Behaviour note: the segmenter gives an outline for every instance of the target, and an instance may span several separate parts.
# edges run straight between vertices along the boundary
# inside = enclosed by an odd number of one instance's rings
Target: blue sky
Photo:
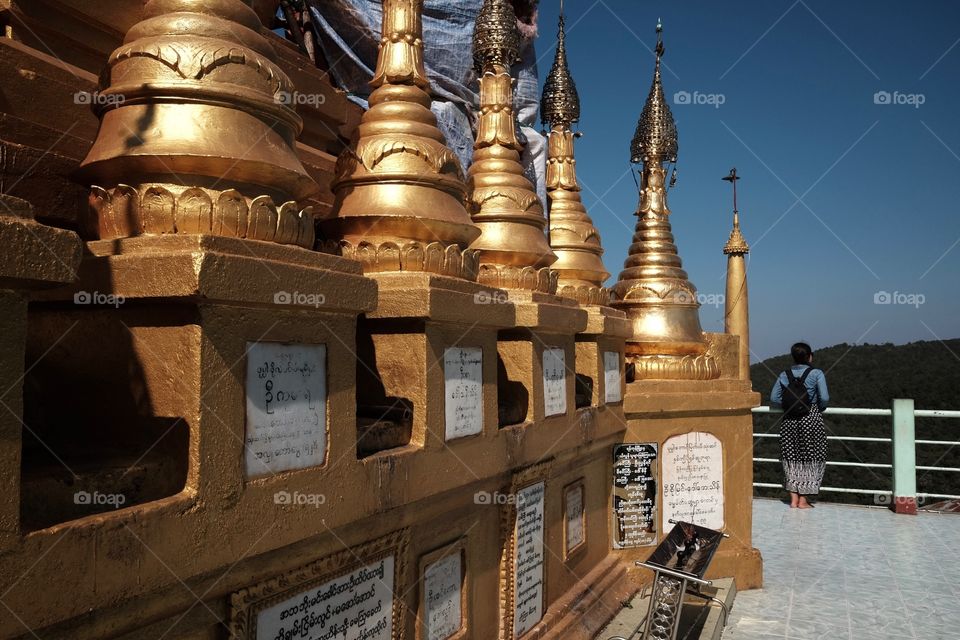
[[[815,348],[841,343],[895,343],[960,337],[960,178],[960,3],[948,0],[907,3],[890,1],[758,0],[725,3],[703,0],[659,4],[629,0],[566,0],[568,56],[583,104],[577,156],[584,201],[602,236],[612,283],[621,269],[635,224],[636,187],[628,171],[629,142],[650,86],[657,17],[664,23],[664,87],[679,128],[678,184],[669,194],[673,227],[685,268],[702,295],[723,294],[725,259],[721,251],[731,225],[731,187],[720,179],[735,165],[740,173],[739,200],[743,231],[751,247],[749,275],[753,359],[784,353],[792,342],[804,338]],[[541,79],[552,62],[559,0],[541,0],[539,50]],[[703,305],[700,319],[706,331],[722,331],[722,306]],[[696,104],[674,104],[677,92],[686,92]]]

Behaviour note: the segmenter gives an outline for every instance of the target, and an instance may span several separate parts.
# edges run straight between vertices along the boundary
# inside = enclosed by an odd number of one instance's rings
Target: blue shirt
[[[804,382],[811,403],[816,403],[821,411],[825,409],[829,400],[829,395],[826,382],[825,375],[821,370],[813,368]],[[789,383],[785,372],[781,372],[771,391],[770,400],[772,405],[781,405],[783,390]],[[810,365],[798,364],[791,367],[791,371],[796,378],[800,377]]]

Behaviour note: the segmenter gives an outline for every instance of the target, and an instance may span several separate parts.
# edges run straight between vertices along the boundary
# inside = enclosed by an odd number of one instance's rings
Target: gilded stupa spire
[[[368,108],[361,119],[355,148],[346,150],[338,159],[332,188],[335,198],[333,215],[321,224],[326,235],[338,242],[343,255],[360,260],[366,272],[401,271],[426,271],[475,280],[478,254],[466,248],[481,232],[471,221],[464,205],[466,187],[458,158],[447,146],[430,107],[431,101],[423,60],[422,21],[423,0],[383,0],[382,35]]]
[[[474,148],[474,161],[469,170],[470,195],[467,203],[474,221],[483,233],[470,247],[480,251],[479,281],[496,287],[532,290],[549,293],[556,292],[557,275],[548,268],[557,258],[550,248],[544,233],[546,224],[541,203],[520,162],[521,146],[516,135],[516,118],[513,106],[513,83],[509,67],[518,59],[520,40],[511,0],[484,0],[475,28],[473,45],[475,63],[480,74],[480,112]]]
[[[737,199],[736,182],[741,179],[737,174],[736,168],[732,168],[728,176],[721,179],[731,182],[733,187],[733,227],[723,251],[725,255],[737,254],[742,255],[749,253],[749,246],[743,236],[740,228],[739,213],[737,206]]]
[[[661,59],[664,53],[661,25],[658,21],[656,55],[653,83],[639,120],[631,146],[631,161],[642,164],[641,185],[636,228],[624,267],[614,288],[615,306],[625,311],[632,322],[633,334],[626,342],[626,355],[634,365],[635,379],[712,379],[720,376],[716,360],[709,354],[699,319],[697,293],[682,266],[670,225],[664,163],[676,161],[678,147],[676,125],[664,95],[660,73]]]
[[[551,127],[569,128],[572,124],[578,122],[580,117],[580,101],[576,86],[568,67],[565,43],[565,21],[563,11],[563,4],[561,0],[560,15],[558,21],[558,33],[554,61],[544,83],[541,100],[541,119],[542,123]]]
[[[662,36],[662,24],[658,19],[657,28],[657,43],[655,51],[656,57],[654,76],[648,97],[640,116],[631,145],[631,162],[638,163],[676,162],[678,150],[678,135],[675,121],[663,91],[661,75],[661,59],[665,51]]]
[[[574,81],[568,69],[565,44],[564,19],[561,6],[558,28],[558,41],[553,65],[546,79],[541,100],[541,122],[549,126],[546,180],[547,195],[550,203],[549,228],[550,244],[558,258],[551,268],[559,274],[558,293],[584,304],[609,304],[610,292],[602,286],[609,274],[600,260],[603,252],[599,235],[581,200],[574,155],[574,135],[570,125],[580,119],[580,104]]]
[[[724,332],[739,337],[738,377],[742,380],[750,380],[749,320],[748,293],[745,256],[749,251],[749,247],[741,233],[737,203],[737,181],[741,179],[734,167],[728,175],[721,179],[731,183],[733,190],[733,228],[723,251],[727,258],[727,266],[724,323]]]

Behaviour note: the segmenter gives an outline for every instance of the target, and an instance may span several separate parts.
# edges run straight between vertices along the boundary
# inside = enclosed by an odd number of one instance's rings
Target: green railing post
[[[916,485],[916,459],[914,399],[894,399],[892,403],[893,477],[893,508],[896,513],[913,515],[917,514]]]

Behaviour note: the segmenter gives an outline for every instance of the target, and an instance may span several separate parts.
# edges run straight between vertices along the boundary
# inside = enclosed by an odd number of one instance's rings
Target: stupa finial
[[[745,254],[749,253],[749,246],[745,240],[740,229],[739,216],[737,205],[737,191],[736,182],[741,179],[735,167],[730,170],[728,175],[721,179],[731,182],[733,189],[733,228],[723,251],[725,255],[736,254]]]
[[[473,51],[476,70],[482,74],[489,65],[509,67],[519,60],[520,36],[516,24],[516,15],[510,0],[488,0],[483,3],[476,20],[473,38]]]
[[[635,163],[656,162],[676,162],[678,149],[677,128],[672,113],[664,95],[661,78],[661,59],[665,51],[662,36],[662,24],[658,18],[657,33],[656,57],[653,83],[638,122],[631,146],[631,161]]]
[[[579,96],[573,79],[568,68],[565,44],[565,22],[561,0],[561,8],[558,23],[558,32],[556,49],[553,64],[546,78],[543,89],[541,101],[541,122],[548,126],[567,126],[579,121],[580,113],[580,105]]]

